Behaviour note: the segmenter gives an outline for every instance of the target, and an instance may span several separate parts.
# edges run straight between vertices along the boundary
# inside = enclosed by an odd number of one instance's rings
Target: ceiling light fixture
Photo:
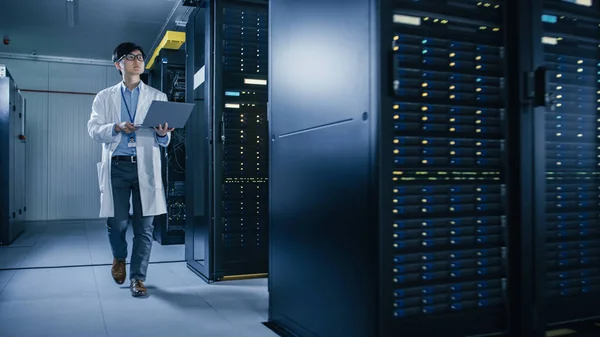
[[[78,2],[75,0],[66,0],[66,5],[67,23],[69,27],[73,27],[77,25],[78,23]]]

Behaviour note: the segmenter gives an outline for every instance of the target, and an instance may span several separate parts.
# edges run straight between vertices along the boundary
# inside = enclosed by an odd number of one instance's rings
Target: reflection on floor
[[[9,246],[0,246],[0,269],[29,268],[75,266],[104,265],[112,263],[112,256],[106,231],[106,222],[102,220],[72,221],[56,222],[32,222],[27,224],[26,231]],[[162,246],[154,240],[150,262],[176,262],[185,261],[184,245],[176,245]],[[127,236],[129,255],[131,254],[133,231],[130,225]]]
[[[131,298],[128,287],[116,285],[110,275],[110,266],[101,266],[6,270],[0,271],[0,335],[4,337],[48,337],[52,336],[121,337],[139,336],[150,337],[182,337],[186,336],[213,337],[278,337],[261,323],[267,320],[268,302],[267,279],[258,279],[207,284],[186,268],[185,263],[161,263],[150,265],[146,284],[149,290],[149,298]],[[63,246],[62,254],[71,255],[84,248],[76,247],[71,250]],[[0,250],[0,256],[5,255],[5,250]]]

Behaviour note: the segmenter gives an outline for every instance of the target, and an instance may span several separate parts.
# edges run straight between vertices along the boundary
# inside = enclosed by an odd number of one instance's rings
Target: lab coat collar
[[[132,92],[136,90],[141,91],[143,85],[144,85],[143,81],[140,80],[140,81],[137,87],[130,91]],[[119,90],[129,90],[126,86],[124,81],[121,81],[120,84]]]

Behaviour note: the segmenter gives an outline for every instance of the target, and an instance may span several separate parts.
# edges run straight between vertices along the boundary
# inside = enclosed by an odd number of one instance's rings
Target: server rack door
[[[26,143],[26,139],[27,138],[23,138],[20,145],[22,154],[20,160],[20,164],[22,169],[21,174],[20,188],[22,189],[21,198],[21,203],[23,210],[23,220],[26,220],[26,213],[27,209],[26,204],[26,193],[27,189],[26,174],[27,170],[26,161],[26,150],[27,148]],[[21,116],[20,125],[21,135],[25,137],[26,131],[26,119],[25,121],[27,110],[27,101],[23,96],[22,100],[21,111],[22,112]]]
[[[24,126],[25,112],[25,100],[21,94],[19,94],[19,107],[17,111],[17,117],[16,134],[15,138],[17,151],[16,166],[18,168],[17,185],[16,189],[19,191],[17,203],[18,210],[21,220],[21,224],[25,219],[25,193],[26,189],[25,182],[26,176],[25,155],[26,147],[24,139],[20,137],[25,134]],[[20,224],[19,229],[23,227]]]
[[[377,336],[379,263],[377,244],[379,225],[376,212],[377,172],[375,161],[377,141],[373,126],[377,124],[379,109],[372,109],[381,93],[372,91],[380,88],[375,70],[380,65],[377,51],[372,53],[372,48],[379,44],[369,28],[377,25],[371,15],[377,11],[370,0],[274,0],[269,3],[270,13],[269,87],[271,148],[270,177],[270,221],[269,320],[271,324],[285,328],[302,337],[356,337]],[[386,336],[391,331],[382,329],[381,335]],[[391,179],[388,175],[384,180],[387,186]]]
[[[394,255],[387,257],[394,260],[393,275],[383,281],[392,283],[394,302],[382,315],[394,315],[393,335],[461,336],[504,332],[507,328],[507,309],[506,194],[505,143],[506,131],[504,123],[505,107],[504,0],[475,1],[471,0],[453,1],[443,0],[429,1],[395,0],[393,16],[387,17],[394,22],[393,54],[395,102],[389,121],[394,127],[392,159],[394,163],[393,181]]]
[[[0,65],[0,162],[5,163],[4,165],[0,165],[0,185],[9,187],[9,176],[10,172],[9,168],[10,160],[9,135],[10,122],[9,105],[9,79],[6,75],[6,69],[4,65]],[[12,223],[9,205],[9,198],[10,188],[0,189],[0,244],[7,245],[11,242],[8,237],[10,224]]]
[[[14,207],[16,214],[15,232],[20,227],[19,224],[22,220],[22,214],[23,216],[21,201],[21,195],[23,191],[20,183],[22,178],[24,168],[21,165],[21,159],[22,153],[21,142],[18,137],[20,133],[21,125],[21,107],[22,97],[19,91],[15,87],[14,94],[13,128],[13,145],[14,153],[13,157],[14,163],[14,187]]]
[[[544,65],[547,70],[547,88],[550,100],[545,113],[546,127],[546,232],[547,271],[546,275],[547,301],[547,320],[549,324],[581,319],[600,315],[600,233],[600,178],[597,173],[600,163],[599,139],[600,81],[600,4],[590,1],[573,1],[543,0],[543,37]]]
[[[224,279],[236,275],[265,275],[268,271],[268,142],[267,104],[268,36],[268,17],[267,4],[219,1],[215,7],[215,40],[214,89],[213,93],[215,129],[218,135],[215,139],[214,181],[215,219],[215,279]]]
[[[9,158],[8,162],[9,170],[9,182],[8,186],[9,194],[9,209],[10,215],[9,235],[8,240],[12,241],[14,237],[14,230],[18,222],[18,215],[15,186],[16,171],[15,162],[16,153],[15,128],[16,120],[17,102],[18,100],[17,93],[14,81],[10,78],[9,83],[9,123],[8,127],[9,145],[8,152],[9,150]]]
[[[212,257],[211,253],[212,243],[212,207],[208,206],[213,200],[207,196],[211,195],[211,156],[212,140],[210,136],[212,112],[206,100],[210,101],[208,93],[211,75],[210,58],[210,53],[206,53],[206,46],[210,44],[210,25],[211,21],[207,19],[211,14],[209,8],[196,8],[190,16],[186,29],[186,79],[186,102],[195,104],[195,108],[187,124],[186,144],[186,168],[185,172],[186,190],[186,218],[185,251],[186,261],[189,268],[205,280],[211,279]]]

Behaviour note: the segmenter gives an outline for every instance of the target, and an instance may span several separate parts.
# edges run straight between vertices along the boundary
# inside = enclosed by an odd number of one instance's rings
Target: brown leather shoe
[[[131,280],[130,289],[133,297],[137,297],[146,296],[147,294],[147,290],[142,281],[140,280]]]
[[[126,262],[123,258],[123,260],[114,258],[113,260],[113,264],[111,270],[112,276],[116,283],[118,284],[122,284],[125,282],[126,276]]]

